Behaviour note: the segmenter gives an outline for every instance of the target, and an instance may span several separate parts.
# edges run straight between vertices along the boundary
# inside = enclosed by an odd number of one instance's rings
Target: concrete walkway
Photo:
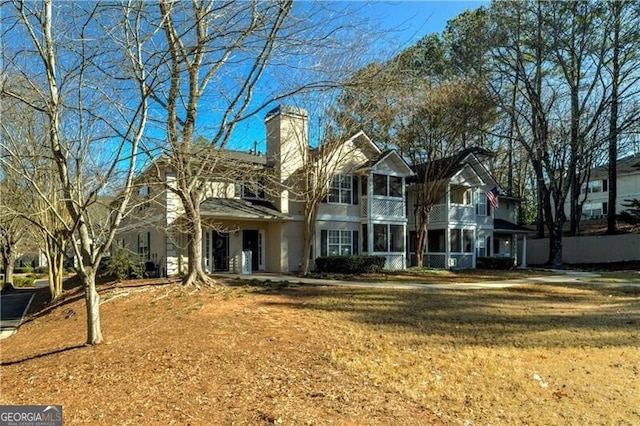
[[[572,271],[548,270],[548,272],[557,272],[557,274],[510,280],[490,281],[471,283],[455,283],[435,284],[394,281],[376,281],[364,282],[311,278],[271,273],[237,274],[217,274],[213,276],[228,277],[249,280],[255,279],[262,281],[280,282],[299,283],[315,285],[361,287],[401,289],[449,289],[462,290],[485,289],[500,289],[529,284],[562,283],[576,282],[581,279],[599,277],[600,275],[588,272]]]

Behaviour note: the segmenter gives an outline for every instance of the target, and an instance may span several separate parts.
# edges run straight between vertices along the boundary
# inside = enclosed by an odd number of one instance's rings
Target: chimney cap
[[[276,116],[281,115],[293,115],[298,116],[302,118],[308,118],[308,113],[305,109],[281,104],[277,106],[268,112],[265,117],[265,122]]]

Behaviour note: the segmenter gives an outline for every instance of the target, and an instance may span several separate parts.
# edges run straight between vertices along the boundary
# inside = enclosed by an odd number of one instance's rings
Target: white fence
[[[563,237],[562,241],[563,247],[563,261],[570,264],[589,263],[604,263],[636,260],[640,260],[640,234],[621,234],[623,235],[600,236]],[[541,239],[529,239],[527,242],[527,263],[534,265],[543,264],[548,261],[549,251],[549,238]]]

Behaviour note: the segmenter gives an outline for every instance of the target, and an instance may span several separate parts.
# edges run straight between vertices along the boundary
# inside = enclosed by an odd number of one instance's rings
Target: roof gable
[[[358,170],[363,171],[369,170],[378,171],[383,171],[388,173],[397,174],[404,176],[412,176],[414,173],[410,166],[406,162],[395,150],[388,150],[380,153],[377,157],[372,159],[361,166]]]
[[[459,183],[464,182],[468,182],[470,178],[476,184],[480,185],[497,186],[496,180],[484,165],[478,156],[490,156],[490,152],[481,148],[468,148],[452,156],[447,157],[429,162],[416,165],[411,168],[417,173],[414,182],[431,182],[443,180],[455,181]]]

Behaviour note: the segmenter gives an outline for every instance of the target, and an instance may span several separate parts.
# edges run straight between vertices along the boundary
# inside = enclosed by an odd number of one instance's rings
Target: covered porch
[[[251,271],[285,272],[288,266],[279,253],[286,252],[286,239],[284,235],[285,225],[291,218],[277,210],[273,204],[265,200],[253,199],[210,198],[201,203],[202,231],[202,264],[204,271],[208,273],[228,271],[238,273],[242,272],[242,252],[250,252]],[[182,232],[176,239],[184,244],[169,243],[167,248],[168,272],[176,274],[186,268],[186,236]]]
[[[503,219],[494,219],[494,233],[493,246],[491,249],[491,255],[499,257],[512,257],[516,266],[520,268],[527,268],[527,262],[526,254],[527,248],[527,236],[531,230]]]

